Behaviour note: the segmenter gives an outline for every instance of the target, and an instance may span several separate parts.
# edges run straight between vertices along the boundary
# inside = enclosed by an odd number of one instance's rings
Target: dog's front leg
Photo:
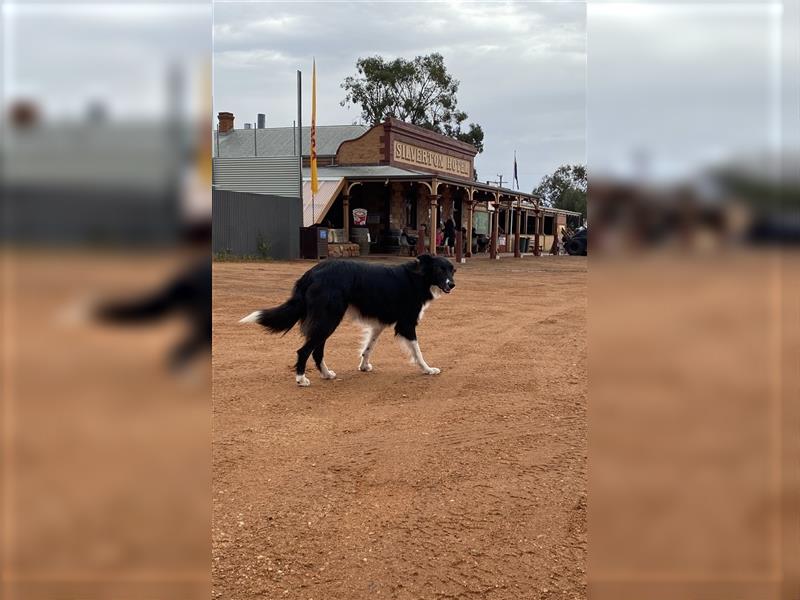
[[[408,346],[414,361],[421,369],[426,374],[435,375],[440,373],[440,369],[434,367],[430,367],[425,361],[422,355],[416,335],[415,327],[411,326],[404,326],[397,324],[396,331],[404,340]]]
[[[410,341],[410,345],[415,362],[417,363],[425,374],[435,375],[440,373],[440,369],[434,367],[430,367],[425,361],[422,355],[417,339]]]

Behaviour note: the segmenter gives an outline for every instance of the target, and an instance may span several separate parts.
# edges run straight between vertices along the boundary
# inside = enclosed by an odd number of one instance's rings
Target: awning
[[[303,186],[303,226],[308,227],[313,225],[322,223],[331,207],[338,196],[344,185],[344,178],[338,178],[334,179],[319,180],[319,189],[312,201],[311,186],[311,181],[304,181]]]

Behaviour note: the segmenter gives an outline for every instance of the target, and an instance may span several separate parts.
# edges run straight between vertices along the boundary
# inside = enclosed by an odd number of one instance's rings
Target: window
[[[489,214],[486,212],[473,211],[473,229],[475,233],[480,234],[489,235]]]

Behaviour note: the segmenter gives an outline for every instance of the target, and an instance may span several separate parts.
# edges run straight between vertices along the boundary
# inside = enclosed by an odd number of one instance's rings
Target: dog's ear
[[[416,273],[421,274],[427,270],[429,270],[429,268],[432,263],[432,257],[428,254],[422,254],[417,256],[415,261],[413,264],[413,269]]]
[[[423,266],[428,266],[432,264],[433,262],[433,257],[429,254],[422,254],[417,257],[417,261]]]

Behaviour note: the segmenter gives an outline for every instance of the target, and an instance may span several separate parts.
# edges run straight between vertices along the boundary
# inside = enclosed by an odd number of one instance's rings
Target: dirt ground
[[[310,261],[214,264],[213,415],[213,596],[220,599],[299,598],[304,600],[478,598],[504,599],[585,598],[587,426],[586,303],[586,259],[577,257],[507,258],[494,262],[480,258],[458,267],[456,292],[432,303],[417,331],[426,362],[443,370],[439,376],[424,376],[413,367],[387,329],[372,356],[373,372],[363,373],[357,370],[362,331],[355,323],[345,320],[326,346],[326,362],[338,375],[337,381],[322,381],[316,371],[310,372],[311,388],[298,388],[291,369],[300,340],[295,330],[283,337],[271,336],[256,326],[236,323],[252,310],[284,302],[295,280],[311,265]]]

